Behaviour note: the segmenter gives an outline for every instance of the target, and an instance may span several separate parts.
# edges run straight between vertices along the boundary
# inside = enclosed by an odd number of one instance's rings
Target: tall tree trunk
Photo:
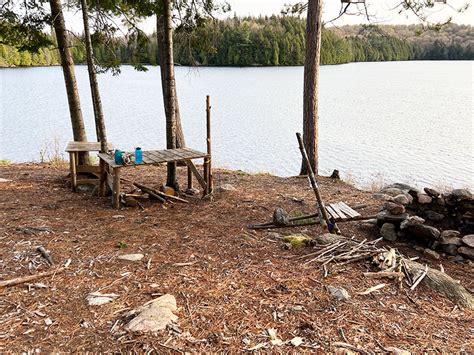
[[[101,152],[107,152],[107,141],[105,125],[101,101],[97,78],[97,74],[94,60],[94,56],[89,26],[88,9],[87,0],[81,0],[81,4],[83,17],[86,53],[89,77],[94,113],[97,138],[101,145]]]
[[[62,9],[61,0],[50,0],[50,4],[54,30],[58,44],[58,46],[67,94],[74,141],[87,141],[86,131],[85,131],[79,96],[74,68],[74,64],[70,50],[70,43],[68,38]],[[79,158],[81,164],[87,158],[87,154],[82,154]]]
[[[166,131],[167,149],[176,149],[176,105],[174,68],[173,47],[172,11],[173,1],[171,0],[161,0],[163,21],[163,42],[162,51],[164,52],[163,56],[163,60],[160,66],[164,67],[164,76],[162,75],[163,96],[166,119]],[[176,163],[167,163],[167,185],[176,189],[177,188]]]
[[[315,174],[318,174],[318,94],[320,63],[321,35],[322,23],[321,24],[323,0],[309,0],[308,3],[306,30],[306,49],[304,69],[304,86],[303,109],[303,141],[312,167]],[[300,173],[301,175],[305,175],[309,172],[303,160]]]
[[[168,66],[162,64],[165,63],[166,52],[165,48],[166,48],[164,35],[165,33],[164,26],[165,23],[163,14],[157,14],[157,36],[158,52],[157,54],[160,67],[162,87],[163,96],[169,95],[167,84],[165,79],[167,75],[166,71]],[[176,135],[176,148],[182,148],[186,146],[181,122],[179,106],[176,90],[176,84],[171,95],[174,95],[175,105]],[[166,111],[166,106],[165,109],[165,114],[167,114]]]

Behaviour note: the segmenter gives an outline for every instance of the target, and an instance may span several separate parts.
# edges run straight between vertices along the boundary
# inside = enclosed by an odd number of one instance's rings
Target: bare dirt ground
[[[66,272],[35,281],[45,284],[48,288],[36,288],[31,283],[0,289],[0,351],[18,352],[39,350],[43,352],[62,351],[225,352],[241,352],[267,340],[265,331],[273,327],[282,341],[300,336],[305,340],[297,350],[289,344],[259,349],[268,352],[335,352],[334,342],[346,342],[366,352],[380,352],[391,346],[414,352],[474,352],[474,313],[459,307],[424,286],[420,286],[411,292],[407,287],[400,291],[396,282],[365,279],[362,273],[373,269],[368,261],[330,267],[326,279],[319,264],[303,265],[297,256],[311,253],[311,248],[285,250],[273,231],[247,232],[246,224],[269,221],[275,207],[282,207],[294,215],[314,212],[314,196],[305,179],[255,175],[226,171],[215,171],[216,185],[232,184],[237,190],[217,193],[213,202],[194,199],[190,204],[145,202],[145,209],[127,208],[118,211],[111,208],[109,199],[95,197],[85,192],[74,193],[67,187],[67,169],[35,164],[0,166],[0,177],[13,181],[0,183],[0,279],[4,280],[50,270],[48,264],[35,250],[40,244],[50,251],[57,265],[72,259]],[[167,292],[177,298],[179,319],[176,329],[149,335],[123,333],[123,313]],[[321,191],[326,202],[344,201],[350,205],[367,202],[368,207],[360,211],[364,215],[376,214],[380,202],[371,199],[371,194],[328,178],[320,178]],[[437,269],[442,262],[446,272],[472,291],[474,285],[472,265],[452,263],[446,259],[432,260],[400,243],[395,246],[408,256],[419,256],[421,261]],[[159,166],[130,169],[126,177],[136,181],[157,185],[163,181],[165,170]],[[344,236],[360,239],[378,237],[376,230],[362,229],[359,222],[339,224]],[[120,295],[115,301],[101,306],[88,306],[86,294],[99,290]],[[336,303],[325,288],[329,285],[347,288],[351,297],[347,302]],[[281,236],[304,230],[309,235],[323,234],[321,225],[276,230]],[[146,256],[139,262],[120,261],[118,255],[142,252]],[[363,297],[356,293],[385,281],[389,286]]]

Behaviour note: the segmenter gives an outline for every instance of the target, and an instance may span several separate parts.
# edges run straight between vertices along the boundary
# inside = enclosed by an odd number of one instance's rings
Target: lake
[[[420,186],[449,187],[474,187],[473,78],[473,61],[455,62],[406,62],[360,63],[322,67],[320,89],[320,174],[327,175],[337,168],[343,177],[361,187],[368,187],[373,183],[401,181]],[[297,175],[300,165],[300,155],[295,133],[302,130],[302,103],[303,67],[233,68],[200,68],[176,67],[177,86],[183,126],[188,146],[205,151],[205,95],[212,95],[213,163],[220,167],[244,170],[250,172],[268,172],[282,176]],[[41,151],[53,150],[56,145],[61,151],[72,135],[66,96],[61,67],[0,69],[1,116],[0,129],[0,158],[18,162],[39,160]],[[165,121],[158,67],[150,67],[148,73],[137,72],[125,65],[120,76],[100,75],[99,80],[109,140],[118,148],[127,149],[140,146],[144,149],[165,149]],[[76,72],[89,141],[96,139],[86,66],[76,66]]]

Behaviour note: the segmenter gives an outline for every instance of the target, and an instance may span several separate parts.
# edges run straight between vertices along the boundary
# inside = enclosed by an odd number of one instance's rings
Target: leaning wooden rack
[[[106,184],[112,189],[112,203],[114,208],[120,208],[120,196],[121,192],[120,179],[121,168],[133,167],[139,165],[149,165],[166,163],[183,161],[186,165],[188,170],[188,188],[192,188],[192,179],[193,174],[203,189],[204,196],[210,193],[212,188],[212,177],[210,160],[211,156],[209,154],[188,148],[182,148],[178,149],[156,150],[142,151],[143,163],[137,165],[133,164],[123,165],[115,163],[114,157],[106,153],[99,153],[98,156],[100,160],[100,171],[99,196],[105,196],[106,190]],[[204,158],[203,175],[201,175],[197,168],[191,160]]]

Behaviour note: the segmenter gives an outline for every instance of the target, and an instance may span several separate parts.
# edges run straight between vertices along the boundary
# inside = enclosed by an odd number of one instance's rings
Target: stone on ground
[[[422,193],[418,193],[417,196],[418,202],[421,204],[427,204],[431,203],[433,199],[429,195]]]
[[[384,223],[381,228],[380,230],[380,234],[383,238],[384,240],[391,241],[395,241],[397,238],[397,234],[395,230],[395,225],[391,223]]]
[[[375,199],[378,200],[386,201],[390,201],[392,200],[392,196],[388,195],[389,194],[379,193],[375,193],[371,196]]]
[[[424,192],[428,195],[433,198],[438,198],[440,195],[441,194],[437,191],[433,189],[424,187]]]
[[[142,259],[143,259],[144,255],[139,253],[135,254],[126,254],[118,256],[118,259],[126,261],[138,261]]]
[[[458,253],[462,255],[462,256],[472,260],[474,260],[474,248],[466,246],[462,246],[457,249]]]
[[[431,210],[427,210],[429,211],[426,211],[426,215],[427,219],[437,222],[438,222],[444,219],[445,216],[444,215]]]
[[[460,236],[460,232],[456,230],[445,230],[441,232],[440,238],[441,240],[446,239],[448,239],[454,237],[458,237]]]
[[[431,249],[427,248],[425,250],[424,248],[423,254],[432,258],[438,260],[440,259],[440,255],[435,251]]]
[[[89,293],[86,299],[89,305],[94,306],[102,305],[111,302],[116,299],[120,295],[114,293],[108,294],[103,294],[99,292],[95,292],[93,293]]]
[[[284,209],[280,208],[276,208],[274,211],[273,216],[273,224],[277,226],[285,226],[289,224],[290,223],[288,214],[287,213]]]
[[[405,194],[401,194],[396,196],[392,198],[392,201],[404,205],[406,205],[410,203],[411,202],[408,196],[404,195]]]
[[[425,221],[424,219],[418,216],[411,216],[409,217],[401,223],[400,227],[403,231],[403,229],[407,229],[416,225],[420,225],[424,223]]]
[[[216,189],[220,192],[233,191],[237,190],[236,189],[233,185],[229,184],[223,184],[221,185]]]
[[[176,300],[175,297],[169,294],[164,295],[146,303],[134,310],[128,315],[136,315],[132,320],[125,325],[125,330],[132,332],[154,332],[166,329],[167,326],[172,323],[177,321],[178,317],[173,312],[177,310]]]
[[[472,248],[474,248],[474,234],[468,234],[470,235],[465,235],[462,239],[463,243]]]
[[[384,205],[383,208],[391,214],[394,215],[399,215],[405,212],[405,207],[401,204],[396,203],[387,201]]]
[[[345,289],[341,287],[331,286],[327,286],[327,289],[331,296],[338,301],[347,301],[350,297],[350,296],[346,289]]]

